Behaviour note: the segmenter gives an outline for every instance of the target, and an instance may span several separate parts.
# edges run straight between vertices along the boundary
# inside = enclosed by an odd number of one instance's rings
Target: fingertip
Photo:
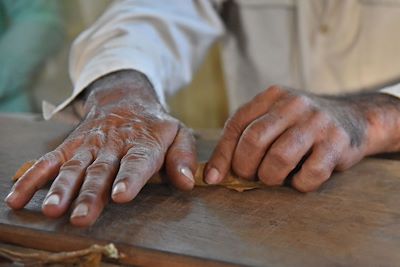
[[[222,181],[222,176],[219,170],[214,167],[212,167],[208,169],[205,175],[205,177],[204,179],[207,184],[216,184]]]
[[[221,182],[229,172],[231,168],[232,153],[233,153],[231,145],[226,145],[228,141],[221,141],[214,150],[205,168],[204,175],[204,181],[208,184],[217,184]]]
[[[293,187],[298,191],[302,193],[308,193],[314,191],[319,187],[314,185],[313,185],[309,182],[307,182],[307,179],[305,179],[298,175],[297,175],[293,178],[292,183],[292,187]]]
[[[128,192],[128,188],[126,182],[127,181],[118,181],[113,187],[112,193],[111,196],[112,200],[116,203],[126,203],[130,201],[134,198],[134,196]]]
[[[116,203],[126,203],[132,201],[136,196],[138,192],[139,191],[133,188],[132,190],[132,185],[130,184],[128,179],[124,179],[122,180],[118,179],[116,180],[120,180],[114,184],[111,196],[112,200]]]
[[[181,183],[177,183],[176,186],[180,189],[186,191],[192,190],[195,184],[195,181],[193,172],[189,167],[185,166],[183,167],[178,168],[178,172]]]
[[[20,197],[20,193],[16,191],[11,191],[6,197],[4,200],[11,209],[16,210],[21,209],[25,206],[25,202],[21,201]]]
[[[121,182],[116,183],[113,188],[112,192],[112,196],[115,196],[119,194],[124,193],[127,191],[127,187],[125,182],[121,181]]]
[[[174,141],[171,145],[167,153],[165,161],[166,165],[166,169],[168,176],[170,182],[178,189],[186,191],[190,190],[194,187],[195,183],[194,174],[197,168],[197,156],[195,142],[192,132],[186,127],[181,127]]]
[[[168,180],[172,185],[180,190],[187,191],[192,190],[195,184],[194,171],[197,167],[197,163],[189,163],[175,162],[172,164],[168,164],[167,166],[167,170]]]
[[[74,209],[70,217],[70,223],[75,226],[80,227],[87,227],[93,225],[97,218],[97,217],[92,211],[91,213],[88,205],[84,203],[79,203]]]
[[[42,211],[44,215],[51,218],[55,218],[59,217],[64,214],[65,210],[65,208],[60,205],[61,203],[61,197],[57,194],[52,194],[48,196],[47,196],[42,205]]]

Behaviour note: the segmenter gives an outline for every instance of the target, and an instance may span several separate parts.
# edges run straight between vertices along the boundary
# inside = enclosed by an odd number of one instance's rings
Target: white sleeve
[[[382,89],[379,91],[382,93],[388,94],[398,98],[400,98],[400,84],[394,84],[396,85],[389,86]]]
[[[152,84],[158,96],[161,103],[165,105],[165,95],[171,94],[190,82],[194,72],[201,62],[211,44],[223,34],[224,28],[220,19],[210,0],[170,0],[166,1],[154,0],[119,0],[113,2],[103,15],[88,29],[83,32],[74,42],[71,49],[69,71],[74,87],[72,95],[56,108],[47,102],[43,102],[43,113],[46,120],[65,107],[91,83],[102,76],[115,71],[126,69],[133,69],[144,73]]]

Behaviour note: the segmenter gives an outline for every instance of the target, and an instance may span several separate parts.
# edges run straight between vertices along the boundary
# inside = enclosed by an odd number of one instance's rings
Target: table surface
[[[276,188],[255,190],[239,193],[220,187],[196,188],[190,192],[181,192],[165,185],[147,185],[132,203],[121,205],[109,204],[95,225],[85,229],[72,227],[68,222],[68,217],[49,219],[43,216],[40,211],[41,204],[48,188],[39,191],[25,209],[13,212],[0,200],[0,241],[27,247],[56,251],[73,250],[86,247],[93,243],[113,243],[126,255],[122,263],[146,266],[205,266],[245,265],[254,266],[400,266],[400,164],[393,160],[368,158],[346,172],[336,174],[318,192],[306,194],[299,193],[290,188]],[[11,177],[20,164],[27,160],[36,158],[53,148],[66,136],[72,127],[54,122],[39,122],[25,118],[1,115],[0,120],[0,199],[4,198],[12,186]],[[200,157],[205,159],[215,144],[212,133],[199,142]]]

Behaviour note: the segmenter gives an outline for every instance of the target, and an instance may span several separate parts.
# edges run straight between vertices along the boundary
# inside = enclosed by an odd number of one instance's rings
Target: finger
[[[282,185],[285,179],[299,164],[311,148],[316,141],[316,139],[324,126],[324,122],[321,120],[321,116],[318,114],[314,114],[310,119],[299,123],[285,131],[272,145],[264,157],[258,169],[257,175],[259,179],[267,185],[272,186]]]
[[[59,148],[55,150],[46,154],[37,161],[20,179],[16,182],[11,191],[5,200],[9,206],[13,209],[21,209],[28,203],[35,193],[35,192],[41,188],[45,185],[56,176],[60,167],[65,161],[68,156],[63,148]]]
[[[252,121],[266,113],[272,104],[281,96],[285,94],[284,90],[277,86],[272,86],[267,90],[253,98],[250,102],[239,108],[237,112],[229,119],[225,125],[222,135],[207,164],[204,173],[205,177],[204,178],[207,183],[212,184],[219,183],[227,174],[230,169],[232,157],[237,144],[242,132]]]
[[[324,182],[328,180],[332,173],[339,160],[341,151],[342,151],[345,144],[339,141],[340,142],[331,142],[327,141],[314,145],[312,152],[310,156],[305,162],[298,173],[293,176],[292,186],[301,192],[309,192],[314,191],[320,187]]]
[[[45,215],[49,217],[58,217],[65,213],[78,193],[83,181],[87,167],[93,162],[93,153],[87,149],[83,148],[76,153],[73,157],[62,165],[58,175],[54,181],[42,205],[42,210]]]
[[[178,133],[168,151],[166,157],[166,169],[168,177],[170,182],[179,189],[184,190],[189,190],[193,188],[195,182],[194,177],[197,167],[197,160],[195,144],[195,140],[190,130],[184,126],[181,126],[178,131]]]
[[[96,160],[87,168],[86,175],[77,199],[70,220],[73,225],[80,226],[88,226],[94,223],[102,211],[109,198],[111,186],[114,178],[118,171],[120,159],[120,148],[110,143],[106,144],[104,148],[99,151]]]
[[[79,151],[75,152],[73,157],[62,165],[58,175],[52,185],[42,205],[42,210],[44,214],[50,217],[57,217],[63,214],[67,210],[71,203],[78,193],[83,181],[87,167],[92,163],[96,154],[97,154],[98,148],[104,146],[106,139],[103,132],[97,128],[92,129],[84,134],[84,139],[81,138],[82,134],[79,130],[79,126],[74,133],[69,136],[74,139],[77,134],[79,139],[84,140],[80,147]]]
[[[296,123],[303,123],[303,118],[308,116],[307,107],[304,102],[303,98],[297,97],[293,97],[282,101],[272,106],[270,111],[266,114],[252,122],[243,132],[240,138],[234,153],[232,163],[232,168],[235,173],[241,177],[251,179],[255,177],[257,173],[257,170],[264,156],[270,148],[271,145],[290,127]]]
[[[159,146],[151,145],[142,142],[131,147],[121,161],[121,165],[113,186],[112,197],[113,201],[119,203],[125,203],[131,201],[138,193],[155,172],[156,172],[161,168],[163,161],[166,149]]]

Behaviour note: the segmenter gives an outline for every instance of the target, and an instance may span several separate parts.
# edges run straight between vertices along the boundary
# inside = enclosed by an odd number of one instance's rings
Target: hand
[[[74,202],[71,223],[78,226],[88,226],[95,222],[111,196],[113,201],[120,203],[131,201],[146,183],[148,179],[162,167],[165,159],[165,168],[171,183],[182,190],[190,190],[194,185],[193,174],[196,169],[196,157],[194,142],[191,132],[174,118],[167,114],[159,103],[150,84],[142,74],[134,71],[122,71],[103,77],[90,86],[91,93],[86,102],[87,116],[59,147],[40,158],[34,166],[26,172],[14,186],[6,199],[9,206],[14,209],[23,208],[38,189],[55,179],[44,201],[42,209],[44,214],[50,217],[62,216]]]
[[[361,160],[364,156],[380,152],[399,151],[399,133],[400,101],[392,96],[377,93],[361,94],[350,96],[337,97],[327,96],[318,96],[277,86],[272,86],[243,106],[227,121],[221,138],[206,167],[205,174],[205,181],[212,184],[221,182],[231,168],[238,175],[247,179],[259,179],[267,185],[272,186],[283,185],[285,178],[297,167],[301,169],[293,176],[292,184],[298,191],[307,192],[315,190],[329,178],[334,170],[345,170]]]

